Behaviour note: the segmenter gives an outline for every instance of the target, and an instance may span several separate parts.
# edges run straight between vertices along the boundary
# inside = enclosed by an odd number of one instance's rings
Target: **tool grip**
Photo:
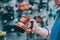
[[[31,24],[30,28],[32,29],[33,27],[33,21],[30,22]]]

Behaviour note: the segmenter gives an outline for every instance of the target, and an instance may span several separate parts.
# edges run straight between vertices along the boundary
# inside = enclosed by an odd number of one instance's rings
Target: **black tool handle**
[[[31,21],[31,25],[30,27],[32,30],[33,26],[33,21]]]

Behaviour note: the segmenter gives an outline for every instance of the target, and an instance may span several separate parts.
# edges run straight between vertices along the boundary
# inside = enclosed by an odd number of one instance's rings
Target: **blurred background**
[[[56,11],[57,9],[55,8],[57,8],[54,2],[54,0],[0,0],[0,40],[49,40],[47,39],[46,39],[40,36],[39,34],[32,32],[28,34],[26,33],[22,33],[17,31],[11,26],[4,26],[7,25],[14,25],[18,20],[19,22],[19,20],[22,14],[23,15],[24,14],[30,17],[31,18],[35,19],[37,21],[38,25],[42,27],[43,29],[43,27],[48,29],[50,34],[51,30],[51,27],[52,29],[53,23],[54,23],[57,16]],[[26,10],[22,8],[21,9],[22,4],[21,6],[22,2],[28,3],[29,6],[26,8]],[[26,3],[25,5],[27,5]],[[26,26],[27,26],[27,25],[26,24]]]

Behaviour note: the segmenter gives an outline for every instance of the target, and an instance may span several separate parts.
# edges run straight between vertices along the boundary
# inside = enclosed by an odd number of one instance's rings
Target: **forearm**
[[[43,37],[46,38],[47,37],[49,33],[47,29],[43,28],[42,28],[38,26],[37,28],[36,26],[35,32],[39,34]]]

